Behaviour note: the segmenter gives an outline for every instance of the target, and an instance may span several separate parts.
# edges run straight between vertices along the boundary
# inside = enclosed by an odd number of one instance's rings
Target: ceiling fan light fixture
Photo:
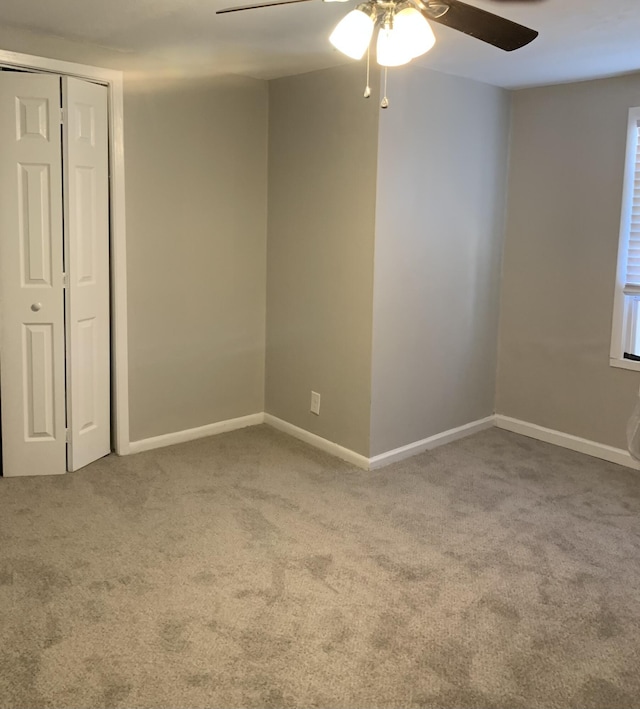
[[[430,25],[423,15],[415,8],[410,6],[406,6],[395,14],[393,31],[398,34],[398,41],[404,45],[413,58],[423,55],[427,52],[435,45],[436,39],[432,29]]]
[[[365,11],[368,9],[367,5],[362,5],[348,13],[337,25],[328,39],[334,47],[349,57],[357,60],[362,58],[368,47],[374,30],[375,19],[372,13]]]
[[[389,67],[401,66],[410,62],[413,57],[404,41],[402,34],[397,31],[390,23],[386,22],[380,27],[378,35],[376,55],[377,63],[382,66]]]

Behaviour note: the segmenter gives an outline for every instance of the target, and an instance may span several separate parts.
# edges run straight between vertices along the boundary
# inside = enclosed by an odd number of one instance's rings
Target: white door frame
[[[106,85],[109,93],[108,108],[109,130],[110,206],[111,228],[110,237],[112,362],[113,436],[115,451],[119,456],[130,453],[128,386],[127,302],[125,190],[123,104],[123,72],[58,60],[0,50],[0,66],[66,75],[93,81]]]

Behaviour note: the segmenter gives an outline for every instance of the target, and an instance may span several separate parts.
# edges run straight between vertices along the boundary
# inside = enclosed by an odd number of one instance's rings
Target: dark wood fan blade
[[[439,23],[493,45],[505,51],[512,51],[523,47],[531,42],[538,36],[538,32],[499,16],[457,0],[441,0],[450,8],[445,14],[436,18],[430,16],[427,9],[421,11],[428,20]]]
[[[216,14],[222,14],[241,11],[261,8],[282,5],[306,2],[311,0],[280,0],[276,2],[272,2],[248,5],[227,8],[217,11]]]

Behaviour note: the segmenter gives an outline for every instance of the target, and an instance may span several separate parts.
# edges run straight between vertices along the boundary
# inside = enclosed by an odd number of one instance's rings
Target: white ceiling
[[[159,70],[186,67],[212,73],[238,73],[260,78],[272,78],[345,63],[345,58],[331,47],[326,38],[335,24],[356,2],[324,4],[321,0],[216,16],[215,11],[226,6],[248,4],[247,0],[51,0],[1,0],[0,23],[50,35],[92,43],[130,54],[131,66]],[[435,48],[419,61],[423,66],[510,88],[599,77],[640,70],[640,0],[546,0],[536,3],[494,2],[490,0],[466,0],[470,3],[539,30],[541,36],[527,47],[510,54],[440,25],[434,26],[438,41]]]

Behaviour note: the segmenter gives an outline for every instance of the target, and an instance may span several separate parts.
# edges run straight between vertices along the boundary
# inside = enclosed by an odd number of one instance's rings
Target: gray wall
[[[371,455],[375,455],[493,414],[494,406],[500,268],[503,239],[509,126],[509,97],[506,91],[465,79],[437,73],[412,65],[389,75],[390,108],[382,113],[380,123],[375,256]]]
[[[504,264],[497,404],[499,413],[617,447],[626,447],[625,428],[637,392],[639,374],[612,368],[608,364],[620,217],[628,107],[640,105],[640,74],[619,78],[519,91],[514,94],[508,220]]]
[[[264,407],[264,376],[268,95],[266,82],[236,77],[214,78],[181,76],[175,80],[153,81],[139,70],[141,58],[85,44],[45,37],[12,28],[0,28],[0,47],[9,50],[125,70],[125,128],[130,404],[131,441],[263,411]],[[179,74],[173,66],[168,74]]]
[[[126,80],[125,117],[131,440],[135,440],[264,411],[264,368],[266,267],[267,129],[267,82],[237,77],[194,79],[183,78],[161,82]]]
[[[362,454],[369,454],[372,301],[377,139],[379,107],[377,93],[368,101],[363,99],[364,77],[362,65],[351,65],[273,81],[269,85],[269,181],[266,411],[287,421]],[[321,415],[317,417],[308,412],[312,388],[322,395]]]

